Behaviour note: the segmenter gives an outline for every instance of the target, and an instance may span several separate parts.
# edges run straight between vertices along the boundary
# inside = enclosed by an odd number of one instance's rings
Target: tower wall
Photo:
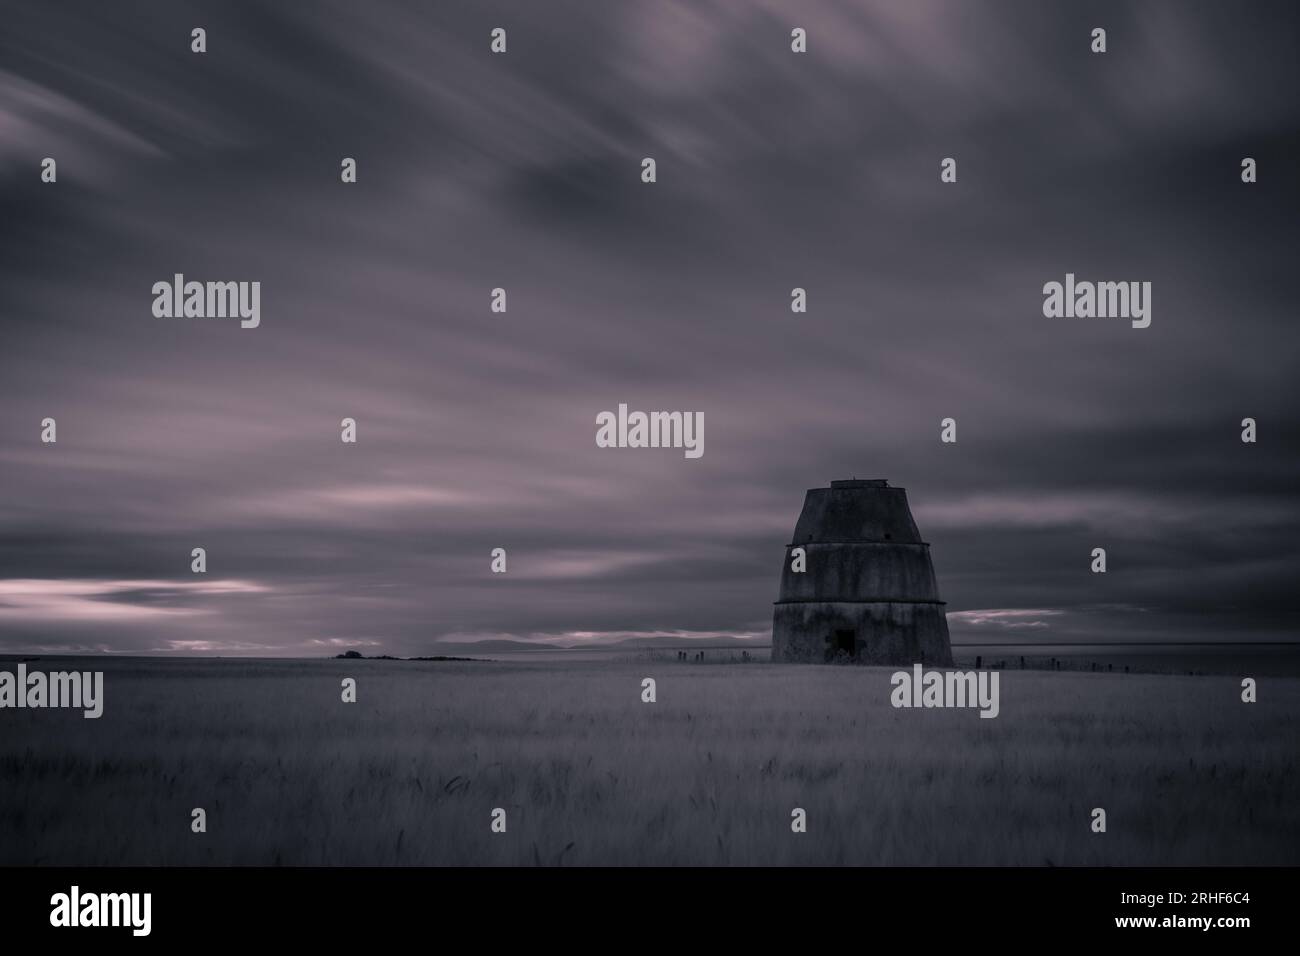
[[[927,544],[905,544],[856,542],[843,544],[811,543],[800,545],[806,552],[806,571],[793,572],[789,558],[784,564],[780,594],[781,601],[824,601],[839,602],[869,600],[876,601],[940,601]]]
[[[902,488],[889,488],[886,481],[833,481],[830,488],[809,489],[784,561],[779,599],[773,610],[773,661],[820,662],[847,658],[862,663],[883,665],[921,663],[948,666],[952,661],[948,630],[927,544],[921,540]],[[792,571],[792,548],[802,547],[806,554],[806,571]]]
[[[942,603],[856,602],[808,602],[804,603],[779,603],[775,606],[772,659],[779,662],[800,663],[824,663],[834,658],[833,640],[836,630],[853,630],[857,638],[856,663],[877,665],[909,665],[916,662],[938,666],[951,666],[952,660],[946,620]]]

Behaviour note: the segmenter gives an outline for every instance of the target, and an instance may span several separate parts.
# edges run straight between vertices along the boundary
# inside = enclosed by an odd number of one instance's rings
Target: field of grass
[[[1264,679],[1257,704],[1242,704],[1236,678],[1009,671],[1001,676],[1001,716],[988,721],[972,710],[895,710],[889,705],[890,669],[742,664],[625,663],[541,664],[359,661],[175,661],[46,659],[29,667],[105,669],[105,714],[87,721],[77,711],[0,711],[0,864],[207,864],[616,864],[1076,864],[1175,865],[1300,863],[1300,679]],[[358,680],[358,703],[340,702],[340,679]],[[1090,810],[1107,809],[1108,833],[1090,833]],[[193,807],[208,810],[208,833],[190,833]],[[658,702],[641,703],[640,680],[656,677]],[[791,833],[793,807],[807,810],[808,833]],[[490,832],[491,810],[507,810],[507,833]]]

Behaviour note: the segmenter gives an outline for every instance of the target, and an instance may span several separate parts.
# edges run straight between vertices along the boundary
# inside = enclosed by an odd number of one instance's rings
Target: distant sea
[[[1017,645],[1013,644],[953,644],[954,662],[966,666],[973,665],[977,658],[983,666],[1020,667],[1022,656],[1028,669],[1052,669],[1054,659],[1059,669],[1119,671],[1158,673],[1300,676],[1300,643],[1225,643],[1162,643]]]
[[[953,644],[954,664],[973,668],[977,661],[984,668],[1018,669],[1023,665],[1026,669],[1121,672],[1156,673],[1300,676],[1300,643],[1238,643],[1082,644]],[[747,652],[751,661],[765,662],[770,659],[770,644],[757,644],[750,646],[683,642],[672,645],[650,647],[600,646],[570,648],[546,647],[475,652],[464,644],[456,652],[484,659],[515,662],[593,662],[623,660],[676,660],[679,652],[684,652],[690,662],[702,653],[704,663],[740,662]]]
[[[1051,670],[1175,674],[1300,677],[1300,642],[1236,643],[1103,643],[1007,644],[954,642],[954,664],[963,668]],[[455,659],[534,664],[612,663],[633,661],[703,663],[765,663],[770,660],[771,644],[736,641],[723,644],[684,641],[677,643],[646,645],[615,644],[582,647],[528,646],[518,643],[477,648],[473,643],[430,645],[430,652]],[[20,655],[0,653],[0,663],[43,660],[50,661],[77,659],[88,665],[94,660],[131,660],[132,655]],[[183,655],[164,658],[200,666],[206,657]]]

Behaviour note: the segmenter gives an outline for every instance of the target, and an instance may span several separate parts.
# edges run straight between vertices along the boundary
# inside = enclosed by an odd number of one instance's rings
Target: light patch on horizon
[[[771,639],[769,631],[707,630],[625,630],[594,631],[574,630],[559,632],[534,632],[522,634],[503,632],[462,632],[443,635],[435,643],[469,644],[493,641],[512,641],[537,644],[541,646],[597,646],[639,639],[670,639],[688,641],[727,639],[759,642]]]
[[[1064,615],[1065,611],[1057,609],[980,609],[955,612],[949,612],[946,616],[950,624],[968,624],[974,626],[990,626],[1009,629],[1037,629],[1051,627],[1046,618],[1058,617]]]
[[[346,649],[360,647],[377,647],[382,646],[383,642],[374,639],[356,638],[331,637],[309,639],[306,643],[312,646]]]
[[[165,646],[146,649],[143,653],[183,653],[217,654],[243,651],[254,652],[263,652],[278,648],[278,646],[241,641],[225,641],[198,639],[174,639],[165,641]]]
[[[198,607],[162,607],[130,600],[131,595],[145,592],[167,598],[262,593],[271,589],[250,581],[231,579],[190,582],[151,580],[37,579],[2,579],[0,583],[0,620],[47,622],[53,620],[88,622],[114,622],[173,617],[188,617],[214,613],[213,609]]]

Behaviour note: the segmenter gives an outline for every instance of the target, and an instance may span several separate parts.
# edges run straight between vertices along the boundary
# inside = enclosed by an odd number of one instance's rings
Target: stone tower
[[[772,660],[778,662],[818,662],[846,661],[883,665],[952,665],[949,635],[927,544],[921,540],[903,488],[890,488],[886,480],[832,480],[830,488],[809,489],[784,561],[779,598],[774,608]],[[805,549],[806,571],[793,571],[796,547]]]

